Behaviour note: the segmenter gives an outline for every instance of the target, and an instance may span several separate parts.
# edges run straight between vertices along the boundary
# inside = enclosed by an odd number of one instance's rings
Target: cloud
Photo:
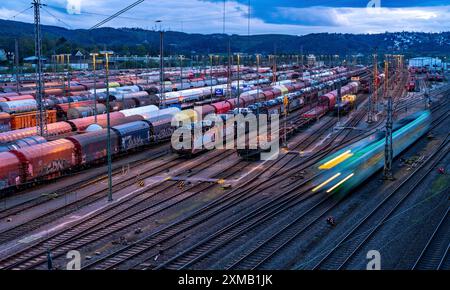
[[[364,5],[344,7],[308,6],[304,3],[331,3],[331,1],[303,1],[299,1],[281,0],[277,1],[261,0],[252,0],[250,30],[251,34],[259,34],[274,33],[299,35],[303,34],[325,32],[360,33],[375,33],[389,31],[402,31],[406,30],[434,32],[450,30],[450,22],[447,17],[450,13],[450,6],[446,5],[436,6],[442,1],[421,1],[422,5],[430,2],[430,6],[402,7],[383,7],[378,9],[367,9]],[[193,33],[222,33],[223,2],[219,0],[167,0],[161,1],[147,0],[105,25],[111,27],[137,27],[150,29],[155,28],[155,20],[162,20],[163,29],[181,31]],[[68,28],[89,28],[114,13],[132,3],[132,0],[97,0],[93,1],[81,0],[69,0],[70,3],[80,4],[80,11],[73,13],[67,11],[68,0],[47,0],[41,15],[42,23],[61,26]],[[226,33],[247,34],[248,8],[246,0],[226,1]],[[0,5],[0,18],[8,19],[20,12],[28,5],[18,1],[3,1]],[[18,16],[13,20],[32,22],[32,9]],[[357,1],[349,0],[342,3],[352,3]],[[382,5],[388,1],[382,0]]]

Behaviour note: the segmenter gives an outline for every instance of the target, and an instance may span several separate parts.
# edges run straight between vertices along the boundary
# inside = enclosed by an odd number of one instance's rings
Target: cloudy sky
[[[232,1],[214,0],[146,0],[119,17],[104,25],[111,27],[138,27],[151,29],[155,28],[155,20],[162,20],[162,27],[166,30],[174,30],[193,33],[223,33],[223,10],[225,1],[225,32],[247,35],[248,31],[248,14],[250,10],[250,34],[276,33],[300,35],[319,32],[366,33],[378,33],[388,31],[418,31],[431,32],[450,31],[450,0],[305,0],[236,0]],[[134,0],[40,0],[46,5],[41,12],[42,23],[70,28],[89,28],[102,20],[136,1]],[[33,10],[29,9],[31,0],[2,0],[0,4],[0,18],[28,22],[32,22],[33,18],[32,14]]]

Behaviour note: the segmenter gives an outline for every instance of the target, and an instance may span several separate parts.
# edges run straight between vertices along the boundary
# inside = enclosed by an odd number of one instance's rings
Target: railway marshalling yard
[[[107,202],[108,181],[104,164],[89,167],[51,181],[43,182],[4,195],[0,201],[0,269],[47,269],[49,253],[55,268],[65,269],[68,261],[67,252],[74,250],[81,252],[81,269],[366,269],[369,251],[379,251],[382,269],[450,269],[449,244],[450,239],[449,222],[450,161],[449,150],[449,102],[450,86],[447,82],[427,84],[430,104],[424,102],[424,89],[417,92],[404,91],[406,77],[400,77],[393,90],[394,123],[427,108],[432,113],[428,131],[394,158],[392,166],[393,180],[383,179],[383,169],[378,170],[359,185],[347,191],[312,190],[320,179],[318,165],[325,158],[377,133],[384,133],[387,114],[384,108],[380,109],[371,123],[367,122],[368,93],[358,93],[356,106],[349,113],[338,117],[327,113],[311,124],[298,126],[303,121],[298,111],[287,115],[287,125],[296,129],[287,140],[287,145],[274,160],[248,160],[240,157],[235,150],[210,150],[187,158],[171,151],[170,142],[155,145],[115,159],[112,164],[113,202]]]

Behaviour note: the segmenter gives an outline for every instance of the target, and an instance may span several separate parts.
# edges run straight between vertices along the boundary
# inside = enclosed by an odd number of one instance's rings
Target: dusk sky
[[[248,6],[250,2],[250,34],[277,33],[299,35],[321,32],[366,33],[379,33],[387,31],[418,31],[431,32],[450,31],[450,1],[429,1],[410,0],[406,1],[382,0],[371,0],[382,5],[377,8],[366,8],[370,0],[304,0],[236,0],[226,2],[225,33],[247,34]],[[113,27],[136,27],[152,29],[155,25],[155,20],[162,20],[162,27],[166,30],[174,30],[192,33],[223,33],[223,0],[147,0],[103,26]],[[134,2],[134,0],[44,0],[41,2],[47,5],[42,11],[42,23],[70,28],[89,28],[102,20]],[[25,10],[30,6],[31,0],[3,0],[0,4],[0,18],[28,22],[33,22],[32,9]]]

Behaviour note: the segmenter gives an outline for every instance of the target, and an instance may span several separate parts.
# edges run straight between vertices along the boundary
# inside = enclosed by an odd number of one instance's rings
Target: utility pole
[[[71,80],[70,73],[70,54],[66,54],[65,56],[67,57],[67,66],[66,68],[67,72],[66,76],[67,80],[67,86],[66,97],[69,97],[71,88],[70,90],[71,83],[70,85]],[[71,101],[69,99],[68,105],[70,109],[71,106]],[[64,65],[65,67],[65,64]]]
[[[389,180],[393,179],[392,169],[393,149],[392,145],[393,113],[392,97],[390,94],[389,88],[389,84],[390,78],[388,74],[389,70],[389,55],[386,55],[385,66],[385,96],[387,99],[387,114],[386,125],[385,148],[385,158],[383,176],[384,174],[384,179]]]
[[[388,95],[389,83],[390,79],[389,72],[389,60],[385,60],[384,65],[385,82],[384,85],[384,94],[386,98]]]
[[[37,132],[39,136],[45,137],[47,136],[46,109],[43,101],[44,93],[44,84],[42,72],[41,40],[40,19],[40,11],[41,5],[40,0],[33,0],[34,12],[35,36],[35,55],[37,62],[36,66],[37,86],[36,95],[37,107],[38,107],[36,119]]]
[[[19,69],[19,56],[18,41],[16,37],[15,42],[15,56],[14,60],[15,66],[16,84],[16,92],[19,93],[20,89]]]
[[[304,55],[303,57],[303,44],[300,49],[301,57],[301,59],[300,72],[303,79],[303,61],[304,63],[303,59]]]
[[[181,55],[179,56],[180,58],[180,76],[181,86],[181,90],[185,89],[183,87],[183,57],[185,56]]]
[[[259,101],[260,89],[260,76],[259,72],[260,58],[261,55],[260,54],[256,54],[256,61],[257,77],[257,97]]]
[[[95,123],[97,123],[97,113],[98,115],[97,106],[97,97],[96,84],[97,80],[96,69],[96,58],[98,54],[99,53],[90,53],[90,54],[92,57],[92,61],[94,80],[94,115]]]
[[[227,88],[226,99],[228,99],[230,97],[231,93],[232,76],[231,69],[231,41],[229,37],[228,42],[228,54],[227,59],[228,57],[227,72]]]
[[[164,103],[165,95],[164,76],[164,53],[163,49],[164,45],[163,39],[164,35],[160,24],[160,49],[160,107],[162,107],[161,101],[162,102]],[[160,20],[155,21],[158,23],[159,23],[163,22]]]
[[[393,180],[392,168],[393,150],[392,137],[393,131],[392,133],[393,127],[393,115],[392,100],[392,96],[388,94],[387,103],[387,114],[386,127],[385,150],[384,175],[384,179],[391,180]]]
[[[338,106],[337,111],[337,125],[340,126],[340,106],[342,97],[341,94],[341,82],[338,82],[337,95],[337,102]]]
[[[109,84],[109,56],[114,53],[111,51],[102,51],[99,53],[105,56],[105,64],[106,86],[106,101],[107,123],[107,152],[108,174],[108,202],[111,202],[113,200],[112,195],[112,162],[111,141],[111,137],[110,114],[110,107]]]
[[[375,49],[375,51],[373,55],[373,77],[372,92],[369,97],[368,116],[367,123],[371,124],[374,120],[373,119],[373,114],[377,111],[376,107],[378,102],[377,94],[378,90],[378,58],[377,49]]]
[[[213,99],[213,95],[212,78],[212,73],[213,59],[214,55],[212,54],[209,55],[210,59],[210,103],[212,103]]]
[[[237,106],[239,109],[240,105],[240,53],[238,53],[237,56],[237,88]]]
[[[225,23],[226,7],[226,0],[223,0],[223,34],[225,34]]]

